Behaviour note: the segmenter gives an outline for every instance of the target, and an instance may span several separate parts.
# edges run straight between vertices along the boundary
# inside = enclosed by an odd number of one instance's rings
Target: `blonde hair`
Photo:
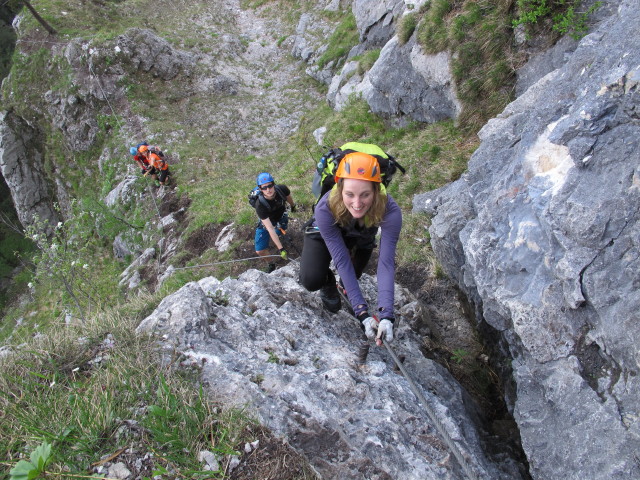
[[[329,207],[335,219],[336,224],[341,227],[345,227],[349,225],[353,218],[344,203],[342,196],[344,185],[344,178],[339,178],[337,183],[331,191],[328,201]],[[386,211],[387,198],[386,191],[381,183],[374,182],[370,182],[373,187],[373,201],[371,206],[364,218],[365,226],[370,227],[380,225]]]

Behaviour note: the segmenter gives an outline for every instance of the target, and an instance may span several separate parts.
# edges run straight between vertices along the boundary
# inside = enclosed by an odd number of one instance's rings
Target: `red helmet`
[[[353,152],[345,155],[339,165],[335,175],[335,181],[337,182],[339,178],[348,178],[364,180],[381,183],[380,166],[377,159],[371,155],[360,152]]]

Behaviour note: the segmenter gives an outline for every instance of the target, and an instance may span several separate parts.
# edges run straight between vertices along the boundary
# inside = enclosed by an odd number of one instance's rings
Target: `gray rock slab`
[[[156,310],[139,325],[139,332],[151,332],[167,340],[167,349],[177,347],[191,362],[202,367],[202,378],[212,396],[220,401],[246,409],[307,457],[323,478],[354,478],[453,479],[463,478],[463,473],[402,375],[395,371],[392,361],[383,349],[372,347],[366,368],[356,368],[356,355],[362,332],[353,317],[344,312],[333,315],[324,312],[317,294],[308,292],[297,283],[297,264],[291,264],[270,274],[251,269],[237,278],[220,280],[210,277],[188,284],[163,300]],[[490,463],[481,450],[477,430],[473,423],[475,411],[471,401],[453,378],[439,365],[425,358],[420,351],[420,340],[409,330],[410,316],[420,309],[408,307],[415,302],[409,293],[397,287],[398,310],[408,318],[401,318],[394,347],[405,356],[405,366],[473,468],[484,478],[516,478],[508,463],[498,466]],[[368,298],[375,294],[375,280],[365,275],[361,281]]]

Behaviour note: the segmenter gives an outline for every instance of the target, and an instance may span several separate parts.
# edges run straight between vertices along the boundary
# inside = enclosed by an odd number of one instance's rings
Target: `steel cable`
[[[446,443],[469,479],[474,480],[480,480],[475,471],[473,471],[453,440],[438,418],[435,413],[428,404],[425,397],[413,381],[404,366],[400,361],[393,350],[387,342],[383,342],[387,350],[398,367],[408,382],[411,389],[423,406],[427,414]]]

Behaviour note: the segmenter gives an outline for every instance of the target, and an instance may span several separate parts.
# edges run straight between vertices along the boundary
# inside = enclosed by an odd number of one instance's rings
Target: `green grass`
[[[477,2],[473,1],[455,2],[448,0],[434,0],[422,15],[416,28],[418,43],[428,52],[433,54],[446,50],[451,51],[453,76],[457,87],[457,94],[463,106],[463,111],[459,119],[461,127],[470,132],[477,131],[484,122],[501,111],[513,99],[513,86],[515,81],[510,7],[512,3],[510,0],[501,0],[497,2]]]
[[[328,41],[328,45],[326,50],[316,62],[321,69],[331,62],[335,62],[334,67],[341,66],[342,62],[351,49],[359,43],[359,35],[355,19],[351,11],[344,16],[342,20],[337,26]]]
[[[410,39],[414,32],[417,26],[418,20],[418,14],[414,12],[406,14],[399,20],[397,28],[397,33],[399,42],[402,46]]]
[[[381,49],[373,49],[375,50],[370,50],[359,56],[353,58],[353,60],[357,60],[358,64],[357,73],[362,76],[368,71],[369,71],[378,59],[380,55]]]
[[[156,468],[172,466],[179,476],[190,478],[201,468],[196,456],[200,450],[207,449],[222,455],[237,453],[245,427],[254,422],[238,410],[225,410],[207,400],[201,388],[193,388],[197,371],[174,370],[160,365],[152,338],[135,334],[134,329],[150,297],[129,304],[127,308],[99,315],[79,327],[60,325],[45,336],[26,340],[27,344],[9,361],[5,360],[0,378],[0,404],[4,418],[0,425],[0,444],[4,465],[15,464],[21,452],[28,452],[43,440],[52,443],[53,461],[46,469],[53,473],[85,474],[95,460],[133,442],[152,453]],[[126,427],[139,422],[144,430]]]

